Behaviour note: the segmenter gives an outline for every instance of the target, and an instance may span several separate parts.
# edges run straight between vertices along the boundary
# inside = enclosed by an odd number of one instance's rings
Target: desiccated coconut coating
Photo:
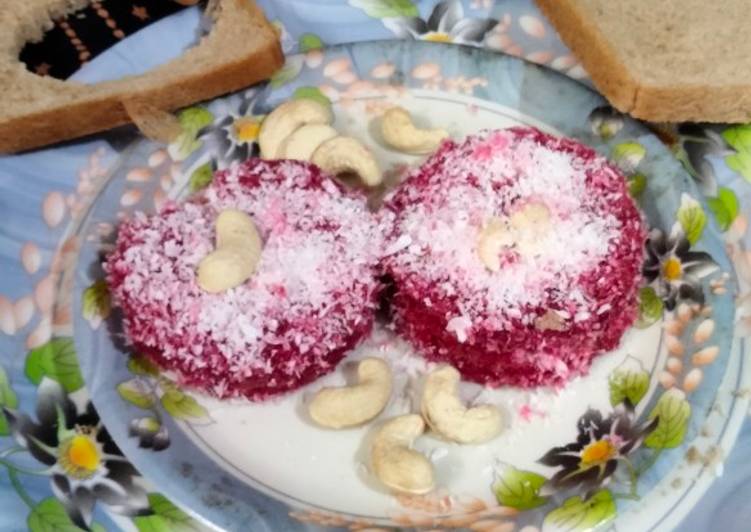
[[[615,348],[635,318],[645,230],[641,216],[627,190],[624,175],[591,149],[573,140],[551,136],[529,127],[480,132],[459,143],[448,141],[389,196],[384,205],[397,216],[383,263],[395,286],[392,310],[396,329],[430,360],[449,362],[458,368],[465,378],[495,386],[506,384],[523,386],[556,385],[587,371],[594,355]],[[506,219],[530,205],[543,205],[550,215],[550,228],[525,249],[505,246],[499,255],[500,271],[490,271],[479,258],[477,248],[479,234],[492,218]]]
[[[123,309],[125,334],[135,348],[151,357],[161,367],[175,372],[182,383],[221,397],[243,396],[256,400],[297,388],[330,371],[371,329],[380,285],[376,274],[383,247],[382,232],[374,215],[368,211],[363,194],[347,192],[316,167],[304,162],[250,160],[217,174],[207,191],[181,204],[169,204],[157,215],[138,214],[121,224],[115,248],[104,265],[115,302]],[[245,283],[218,295],[205,292],[196,283],[196,268],[201,259],[214,249],[214,222],[220,211],[232,208],[250,214],[264,241],[261,259],[253,276]]]

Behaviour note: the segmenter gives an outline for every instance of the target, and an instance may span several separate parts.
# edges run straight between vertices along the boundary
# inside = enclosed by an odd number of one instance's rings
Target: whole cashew
[[[262,157],[266,159],[275,159],[280,157],[279,149],[285,139],[292,133],[300,127],[307,124],[331,124],[333,120],[333,115],[329,107],[312,99],[306,99],[290,100],[281,104],[264,119],[259,134],[259,143]]]
[[[415,126],[408,111],[400,107],[392,107],[385,112],[381,121],[381,129],[384,140],[392,147],[403,152],[413,154],[423,154],[432,152],[439,146],[441,142],[449,136],[447,131],[439,128],[433,129],[420,129]]]
[[[308,124],[299,128],[289,135],[282,143],[279,149],[279,157],[285,159],[292,159],[296,160],[309,161],[317,148],[324,142],[335,137],[338,133],[334,128],[327,124]]]
[[[321,144],[312,155],[311,161],[322,169],[334,175],[349,172],[356,173],[365,185],[371,187],[379,185],[383,179],[379,166],[371,153],[362,143],[351,137],[337,136]]]
[[[502,419],[501,412],[495,407],[491,405],[482,405],[470,408],[463,405],[458,395],[459,372],[451,366],[444,366],[429,374],[424,388],[422,400],[422,412],[425,419],[434,431],[448,439],[460,443],[481,443],[496,437],[502,431]]]
[[[434,486],[433,468],[431,462],[422,454],[410,448],[414,440],[424,432],[425,424],[422,418],[414,413],[393,418],[386,422],[376,434],[371,447],[371,463],[375,476],[386,486],[395,492],[411,494],[425,494],[432,490]]]
[[[507,218],[491,217],[479,235],[477,245],[477,252],[480,259],[490,271],[495,272],[500,270],[500,254],[502,249],[508,247],[515,247],[522,255],[532,255],[540,251],[543,242],[542,237],[551,228],[550,212],[544,204],[536,202],[530,202]]]
[[[240,285],[253,275],[261,256],[262,243],[261,238],[252,220],[246,213],[236,210],[225,210],[220,213],[216,220],[216,250],[202,259],[198,266],[197,277],[198,285],[207,292],[218,293]]]
[[[359,425],[372,419],[378,415],[386,405],[391,395],[392,383],[392,377],[390,367],[385,361],[375,358],[366,358],[359,362],[357,369],[358,381],[356,385],[341,387],[330,387],[324,388],[317,392],[308,407],[311,418],[318,424],[325,427],[337,429]]]

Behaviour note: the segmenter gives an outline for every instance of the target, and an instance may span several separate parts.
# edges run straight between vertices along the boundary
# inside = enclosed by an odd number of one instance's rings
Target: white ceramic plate
[[[750,380],[738,352],[731,353],[734,283],[720,237],[702,222],[705,213],[693,184],[669,151],[648,130],[608,109],[600,96],[562,76],[513,58],[476,50],[416,42],[359,43],[289,58],[286,68],[271,84],[223,98],[185,114],[185,134],[168,152],[143,139],[131,144],[78,230],[83,243],[75,276],[75,339],[84,376],[96,406],[116,442],[132,462],[170,498],[217,528],[287,530],[307,522],[323,526],[423,526],[510,530],[527,526],[566,530],[591,528],[614,520],[618,528],[642,530],[677,520],[674,508],[701,493],[693,478],[702,467],[713,467],[712,449],[739,423],[733,392]],[[324,431],[308,422],[304,408],[306,394],[324,385],[344,383],[345,367],[293,394],[264,404],[216,400],[189,390],[178,391],[170,379],[128,359],[117,338],[119,313],[109,311],[99,263],[120,218],[138,210],[155,211],[167,197],[179,198],[204,183],[211,170],[257,153],[253,138],[236,136],[236,123],[259,123],[265,113],[288,98],[326,98],[333,103],[337,130],[362,139],[373,138],[373,120],[387,106],[399,103],[425,123],[446,127],[457,138],[480,129],[522,124],[573,137],[590,145],[623,167],[652,228],[663,231],[663,247],[654,238],[652,261],[679,260],[683,267],[681,277],[645,279],[642,319],[649,326],[628,331],[619,349],[596,360],[589,375],[575,380],[561,390],[484,389],[465,383],[461,391],[468,400],[498,404],[506,414],[507,430],[492,442],[478,446],[459,446],[426,436],[415,447],[432,457],[439,489],[425,497],[395,497],[374,483],[367,466],[367,438],[384,417],[417,410],[411,397],[427,367],[408,345],[380,327],[347,361],[377,352],[398,368],[395,392],[387,409],[371,426],[345,431]],[[371,142],[381,163],[394,177],[421,159],[397,154]],[[606,439],[619,442],[609,460],[591,461],[597,445]],[[552,478],[566,468],[583,481],[568,489]],[[645,430],[656,415],[660,420],[633,445],[626,445],[639,430],[624,431],[628,424]],[[566,445],[574,459],[556,460],[556,449]],[[675,296],[679,283],[693,287],[690,297]],[[692,277],[690,266],[698,261],[706,267]],[[623,407],[624,396],[636,405],[633,412]]]

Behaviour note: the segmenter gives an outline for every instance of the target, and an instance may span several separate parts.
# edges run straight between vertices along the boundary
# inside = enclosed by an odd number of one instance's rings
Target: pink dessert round
[[[576,375],[586,373],[595,355],[615,348],[628,327],[635,321],[646,231],[640,213],[628,193],[623,174],[593,150],[571,139],[554,137],[532,128],[483,131],[459,143],[448,141],[390,195],[384,205],[396,215],[394,228],[388,239],[383,265],[396,286],[391,308],[396,329],[430,360],[451,363],[468,379],[493,386],[514,385],[525,387],[561,384]],[[489,268],[477,252],[481,236],[492,220],[507,220],[530,206],[542,207],[548,216],[546,229],[524,248],[508,242],[499,248],[496,272]]]
[[[255,401],[297,388],[328,372],[371,330],[380,287],[377,275],[384,240],[375,217],[369,212],[364,195],[344,190],[314,165],[293,161],[265,161],[253,159],[216,174],[209,189],[181,204],[169,204],[152,217],[140,213],[120,226],[115,249],[108,257],[104,266],[114,300],[123,310],[125,335],[135,349],[151,357],[159,366],[176,374],[182,383],[221,397],[243,396]],[[265,243],[257,270],[246,283],[220,294],[207,293],[197,285],[196,270],[200,261],[214,249],[214,225],[220,211],[235,208],[250,214]]]

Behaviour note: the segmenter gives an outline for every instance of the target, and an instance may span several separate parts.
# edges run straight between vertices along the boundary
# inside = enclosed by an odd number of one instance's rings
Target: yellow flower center
[[[607,439],[602,439],[604,440],[595,441],[584,448],[581,453],[581,465],[588,466],[594,466],[603,464],[617,455],[618,451],[616,447]]]
[[[440,32],[431,32],[423,36],[423,40],[432,42],[436,42],[451,43],[452,39],[448,34]]]
[[[680,278],[682,274],[682,266],[680,260],[674,257],[670,257],[662,266],[663,274],[664,278],[670,281],[674,281]]]
[[[253,118],[241,118],[234,123],[235,134],[238,141],[248,143],[255,141],[258,137],[261,125],[259,121]]]
[[[89,478],[99,468],[101,461],[100,451],[93,434],[82,431],[73,436],[60,444],[58,461],[67,475],[78,478]]]

